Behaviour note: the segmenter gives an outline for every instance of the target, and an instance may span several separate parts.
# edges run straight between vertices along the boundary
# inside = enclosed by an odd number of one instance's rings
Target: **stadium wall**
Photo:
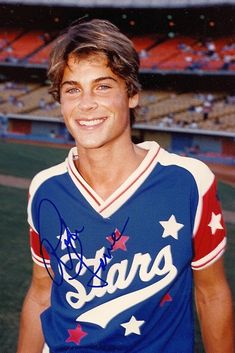
[[[221,132],[193,129],[183,129],[147,127],[140,124],[133,125],[133,133],[134,141],[139,142],[147,140],[154,140],[169,151],[187,155],[197,155],[201,159],[210,162],[229,164],[235,165],[235,134],[231,132]]]

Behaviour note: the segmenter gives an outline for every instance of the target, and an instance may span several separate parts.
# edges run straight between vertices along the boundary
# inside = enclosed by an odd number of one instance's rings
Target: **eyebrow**
[[[97,83],[101,81],[108,80],[114,80],[112,81],[116,82],[118,81],[114,78],[110,76],[106,76],[102,77],[99,77],[97,78],[92,82]],[[71,80],[67,80],[69,81],[65,81],[61,83],[60,87],[61,89],[64,85],[68,84],[67,85],[75,86],[79,84],[79,82],[77,81]]]

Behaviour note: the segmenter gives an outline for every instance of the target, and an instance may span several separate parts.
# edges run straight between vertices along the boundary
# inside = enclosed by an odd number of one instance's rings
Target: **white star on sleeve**
[[[182,224],[177,222],[175,216],[173,215],[172,214],[168,221],[161,221],[159,222],[162,226],[164,229],[164,233],[163,231],[162,237],[165,238],[169,236],[171,236],[177,240],[178,240],[178,233],[180,229],[184,227],[184,225]]]
[[[215,234],[216,230],[219,229],[223,229],[223,227],[220,222],[221,221],[221,217],[222,217],[221,213],[220,213],[216,215],[213,211],[212,213],[210,223],[207,225],[212,228],[211,229],[212,234]]]
[[[120,325],[125,328],[125,336],[129,335],[133,333],[139,335],[141,334],[140,329],[140,327],[146,322],[143,320],[136,320],[136,319],[133,315],[130,320],[127,322]]]

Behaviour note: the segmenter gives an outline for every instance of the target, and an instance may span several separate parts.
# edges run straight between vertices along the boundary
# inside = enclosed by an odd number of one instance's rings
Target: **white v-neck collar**
[[[79,190],[87,201],[93,208],[97,212],[102,216],[106,218],[111,216],[115,212],[128,200],[144,181],[149,175],[153,169],[156,165],[158,160],[158,155],[160,147],[156,142],[150,141],[152,142],[144,142],[138,145],[140,147],[144,149],[148,150],[148,152],[143,160],[136,170],[127,178],[123,184],[119,187],[105,200],[104,200],[94,191],[77,170],[74,162],[74,158],[77,154],[77,150],[76,147],[72,148],[69,153],[67,160],[67,165],[69,174],[74,183]]]

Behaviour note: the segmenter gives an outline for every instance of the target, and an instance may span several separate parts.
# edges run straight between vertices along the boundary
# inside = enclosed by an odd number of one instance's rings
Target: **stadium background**
[[[46,76],[48,57],[51,46],[58,33],[72,21],[84,16],[88,18],[104,18],[112,21],[133,40],[141,60],[140,80],[142,85],[141,102],[132,131],[134,141],[153,139],[169,150],[186,155],[192,155],[203,160],[211,166],[220,179],[230,183],[222,186],[226,196],[223,202],[230,207],[228,229],[231,236],[235,229],[230,225],[234,223],[235,204],[231,197],[234,193],[235,177],[235,33],[235,0],[222,1],[216,0],[120,0],[116,2],[108,0],[41,0],[26,0],[20,1],[6,0],[0,2],[0,123],[1,140],[0,144],[1,158],[0,173],[8,175],[5,179],[0,174],[0,184],[22,188],[22,192],[15,189],[1,189],[2,210],[8,212],[1,234],[9,234],[9,222],[11,222],[13,231],[24,229],[26,218],[21,220],[20,225],[14,223],[16,216],[12,215],[12,207],[16,207],[22,217],[26,216],[18,203],[25,206],[28,181],[37,170],[32,164],[36,164],[39,170],[54,162],[55,155],[59,162],[73,141],[65,129],[58,104],[54,103],[47,92],[49,83]],[[0,342],[4,353],[12,352],[15,348],[19,313],[22,299],[29,280],[29,259],[26,240],[21,244],[22,233],[18,238],[19,243],[2,243],[8,250],[2,267],[7,269],[8,275],[1,273],[4,279],[1,283],[1,303],[0,326],[3,338]],[[15,288],[18,266],[14,267],[13,247],[20,247],[22,263],[25,257],[27,264],[21,264],[21,270],[26,272],[26,276],[19,283],[19,287]],[[197,353],[203,353],[199,333],[196,346]],[[44,156],[34,148],[35,144],[43,147]],[[57,151],[49,159],[51,147],[56,147]],[[231,248],[234,252],[234,240]]]
[[[141,63],[140,79],[143,88],[141,104],[133,130],[133,137],[137,140],[156,139],[167,149],[185,153],[192,152],[201,152],[201,158],[210,161],[219,161],[231,163],[231,156],[235,156],[235,125],[234,121],[235,111],[235,91],[234,86],[235,64],[235,9],[233,1],[216,1],[217,5],[213,5],[213,1],[150,1],[139,1],[123,0],[117,4],[107,1],[49,1],[49,6],[39,5],[47,2],[27,0],[18,2],[10,0],[1,5],[1,16],[0,68],[1,72],[0,93],[0,109],[3,123],[7,116],[7,132],[10,137],[45,141],[64,142],[72,138],[66,134],[60,113],[59,106],[51,101],[47,93],[46,71],[49,52],[54,39],[59,32],[73,20],[85,16],[89,18],[98,17],[111,19],[115,23],[132,39],[140,55]]]

